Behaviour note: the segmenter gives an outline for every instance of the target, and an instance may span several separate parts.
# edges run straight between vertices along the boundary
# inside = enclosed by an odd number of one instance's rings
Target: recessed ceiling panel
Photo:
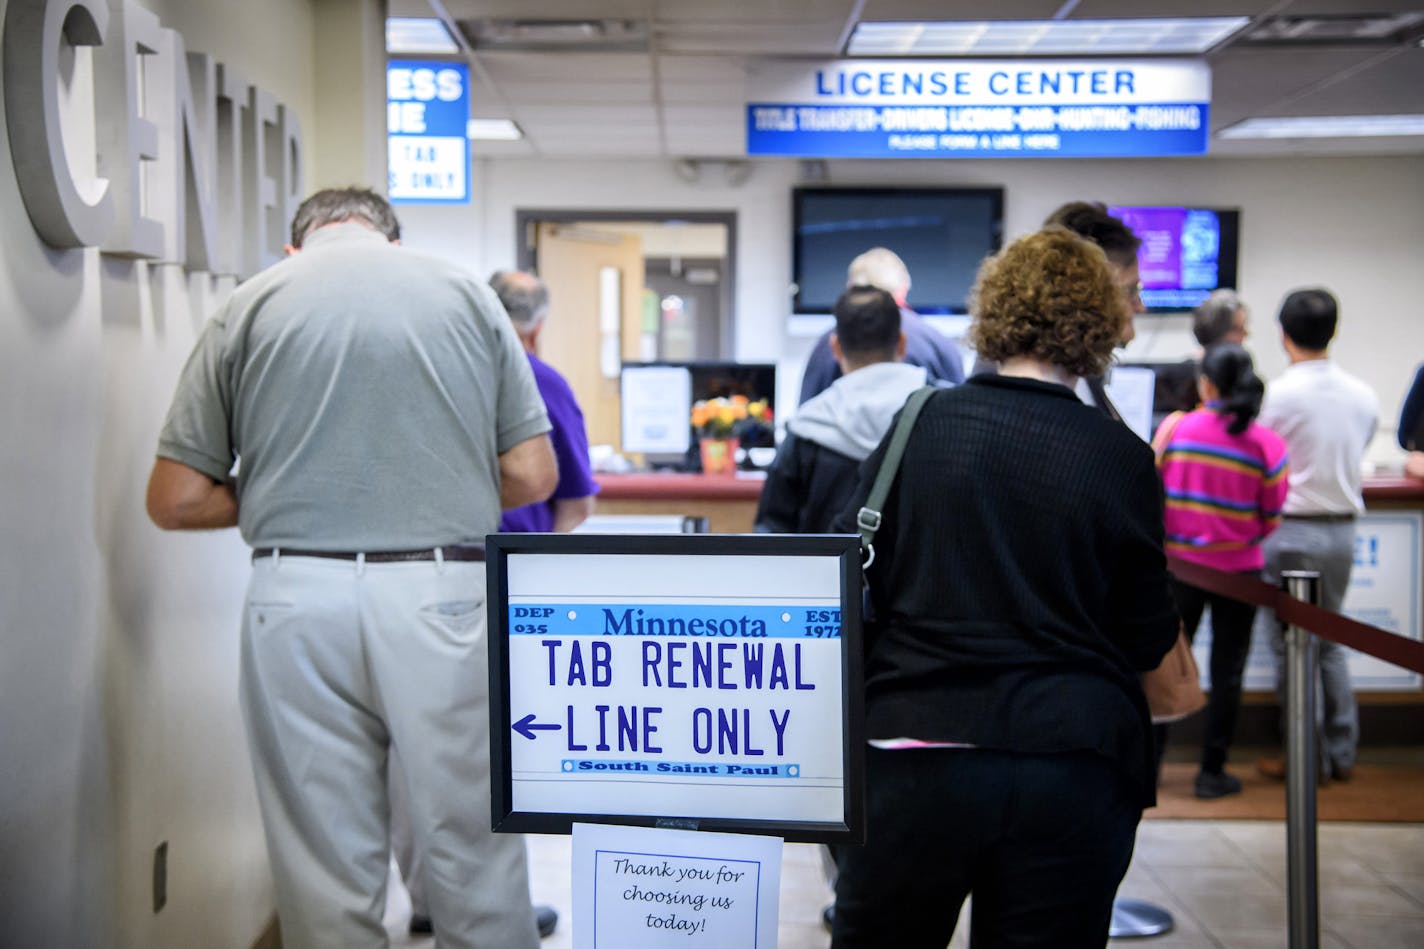
[[[578,81],[562,81],[552,80],[547,82],[522,82],[509,85],[505,90],[508,101],[515,107],[525,104],[540,104],[625,105],[652,104],[652,87],[647,83],[636,82]]]
[[[1405,51],[1352,74],[1292,102],[1285,109],[1272,113],[1285,116],[1414,113],[1424,113],[1424,49],[1416,52]]]
[[[1284,103],[1318,83],[1355,67],[1378,54],[1378,50],[1352,48],[1325,47],[1304,49],[1262,48],[1232,48],[1211,59],[1213,90],[1212,127],[1217,128],[1236,122],[1251,115],[1278,114]]]
[[[627,81],[650,82],[652,77],[650,58],[646,54],[616,53],[574,53],[484,52],[477,56],[497,83],[544,82],[551,80],[578,81]]]

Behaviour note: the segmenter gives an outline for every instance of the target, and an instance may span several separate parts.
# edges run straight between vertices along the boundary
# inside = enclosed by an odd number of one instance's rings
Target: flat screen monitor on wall
[[[741,363],[729,361],[623,363],[620,375],[621,425],[621,451],[642,453],[648,465],[691,470],[700,467],[697,440],[691,427],[691,409],[695,401],[719,397],[745,396],[751,402],[765,399],[775,418],[776,366],[771,363]],[[741,425],[738,433],[742,449],[775,449],[774,425],[746,422]]]
[[[1237,261],[1239,214],[1236,210],[1166,206],[1114,206],[1108,211],[1123,221],[1142,241],[1138,256],[1143,303],[1150,312],[1178,312],[1192,310],[1217,288],[1237,287]]]
[[[873,247],[888,247],[904,260],[912,279],[908,305],[924,315],[966,314],[968,296],[982,258],[998,251],[1002,242],[1003,189],[999,188],[798,188],[793,191],[793,259],[794,313],[829,313],[846,284],[847,267],[854,258]]]

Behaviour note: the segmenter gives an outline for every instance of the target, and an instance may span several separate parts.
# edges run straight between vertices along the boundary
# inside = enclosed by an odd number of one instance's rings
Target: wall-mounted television
[[[1237,265],[1239,214],[1238,210],[1169,206],[1112,206],[1108,212],[1123,221],[1142,241],[1138,256],[1143,305],[1151,312],[1178,312],[1192,310],[1217,288],[1237,287]]]
[[[927,315],[966,314],[967,300],[981,260],[1001,248],[1003,228],[1003,188],[797,188],[793,190],[793,308],[796,313],[829,313],[846,286],[847,267],[854,258],[873,247],[887,247],[904,259],[912,281],[907,303],[918,312]]]
[[[771,363],[741,363],[729,361],[624,362],[620,374],[621,426],[621,450],[642,453],[648,466],[693,470],[700,469],[700,457],[691,424],[691,407],[696,400],[741,395],[752,401],[765,399],[775,418],[776,366]],[[774,424],[746,424],[740,438],[742,449],[775,448]]]

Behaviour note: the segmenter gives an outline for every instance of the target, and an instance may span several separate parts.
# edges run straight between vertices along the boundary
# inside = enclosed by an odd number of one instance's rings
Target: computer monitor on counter
[[[691,424],[692,405],[699,400],[740,395],[751,401],[765,400],[775,416],[776,364],[723,361],[624,362],[620,375],[621,423],[621,452],[642,454],[648,466],[696,471],[700,466],[697,439]],[[742,449],[775,449],[774,424],[744,424],[739,434]],[[756,457],[769,456],[771,452],[756,452]]]

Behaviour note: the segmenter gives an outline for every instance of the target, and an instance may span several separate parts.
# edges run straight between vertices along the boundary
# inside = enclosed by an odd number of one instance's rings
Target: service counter
[[[1374,476],[1364,479],[1363,492],[1367,508],[1371,510],[1377,509],[1424,508],[1424,481],[1398,473]]]
[[[764,481],[764,477],[721,476],[697,474],[656,472],[632,474],[597,474],[596,479],[600,487],[596,509],[599,514],[626,515],[672,514],[706,518],[711,533],[751,533],[758,501]]]
[[[1424,554],[1420,549],[1424,507],[1424,481],[1391,472],[1367,478],[1363,486],[1368,516],[1360,521],[1362,542],[1353,584],[1356,603],[1368,598],[1370,614],[1359,618],[1404,630],[1412,623],[1418,636]],[[758,499],[765,479],[676,473],[643,473],[622,475],[598,474],[601,490],[596,508],[600,514],[670,514],[705,517],[712,533],[743,533],[752,531]],[[1376,666],[1360,677],[1356,687],[1363,706],[1424,706],[1424,691],[1393,683],[1393,667]],[[1274,703],[1274,696],[1259,669],[1257,676],[1248,676],[1247,704]],[[1413,569],[1400,572],[1400,561],[1412,562]]]

